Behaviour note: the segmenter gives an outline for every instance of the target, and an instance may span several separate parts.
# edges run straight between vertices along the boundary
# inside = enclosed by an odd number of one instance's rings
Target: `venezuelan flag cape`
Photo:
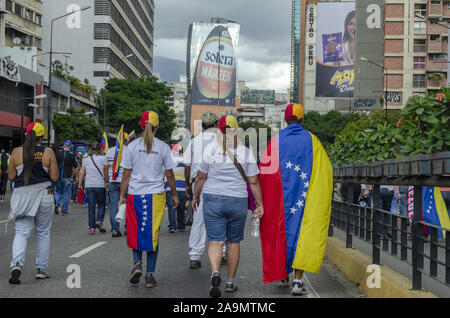
[[[269,283],[286,279],[288,275],[294,268],[314,273],[319,273],[321,267],[327,239],[331,210],[331,205],[333,186],[332,166],[324,149],[319,140],[300,125],[296,124],[289,126],[272,139],[260,163],[260,181],[265,212],[260,225],[260,232],[263,262],[263,283]]]
[[[450,229],[450,221],[446,206],[439,188],[437,187],[422,187],[422,202],[423,218],[425,222],[448,229]],[[438,237],[445,237],[445,232],[444,234],[442,230],[438,230]]]
[[[165,192],[161,194],[137,195],[128,195],[127,199],[126,208],[127,236],[127,243],[128,247],[139,251],[155,251],[157,250],[160,226],[162,222],[166,203],[166,196]]]
[[[108,141],[107,136],[105,131],[104,133],[101,140],[100,144],[103,151],[106,152],[107,152],[109,148],[108,143]]]
[[[122,125],[121,129],[118,134],[116,140],[116,150],[113,162],[112,173],[113,171],[112,179],[116,181],[119,174],[120,166],[123,152],[124,130],[123,131],[124,126]]]

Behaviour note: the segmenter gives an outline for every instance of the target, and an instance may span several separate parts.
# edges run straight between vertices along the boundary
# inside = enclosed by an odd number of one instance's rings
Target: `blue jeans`
[[[118,212],[118,204],[120,197],[120,192],[121,184],[117,182],[113,182],[109,184],[109,195],[110,199],[109,201],[110,215],[111,231],[119,231],[120,229],[120,223],[115,220],[115,218]]]
[[[17,262],[22,269],[24,265],[28,239],[33,231],[33,224],[35,225],[36,239],[36,263],[35,265],[37,269],[47,270],[50,250],[50,233],[54,211],[54,196],[45,192],[42,198],[37,212],[34,217],[28,216],[15,219],[15,235],[12,248],[12,254],[11,267],[15,266]]]
[[[69,205],[72,189],[72,183],[70,179],[66,178],[62,178],[56,185],[55,194],[55,199],[57,207],[62,205],[62,213],[65,213],[64,214],[68,212]]]
[[[88,204],[89,226],[90,229],[95,229],[96,223],[103,223],[104,216],[106,203],[105,204],[106,196],[106,192],[105,188],[86,188],[87,198]],[[98,206],[97,216],[96,218],[95,208],[97,204]]]
[[[406,186],[399,186],[399,191],[401,195],[401,198],[399,208],[399,215],[404,216],[408,216],[407,210],[407,206],[408,188],[410,187]]]
[[[178,230],[184,230],[185,226],[184,222],[185,208],[187,197],[185,191],[177,191],[178,196],[180,204],[177,210],[173,209],[172,196],[172,192],[167,190],[166,195],[166,202],[168,210],[169,218],[169,230],[177,230],[177,222],[178,224]]]
[[[159,244],[158,244],[155,252],[147,252],[147,265],[146,270],[147,268],[147,273],[151,273],[152,274],[155,272],[157,257],[158,256]],[[142,251],[134,250],[133,248],[133,256],[134,262],[141,261],[142,263]]]

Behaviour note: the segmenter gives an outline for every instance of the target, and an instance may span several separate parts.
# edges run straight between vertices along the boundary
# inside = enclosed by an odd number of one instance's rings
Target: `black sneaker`
[[[57,206],[55,206],[55,214],[58,215],[61,211],[61,207]]]
[[[39,269],[38,268],[35,278],[41,280],[42,280],[50,278],[50,277],[45,270]]]
[[[119,231],[113,231],[112,233],[112,237],[114,238],[121,237],[123,236],[121,232]]]
[[[106,231],[106,229],[104,228],[102,223],[98,222],[97,224],[96,222],[96,228],[100,231],[98,232],[105,233]]]
[[[151,288],[155,287],[157,283],[153,275],[149,274],[146,274],[145,277],[145,287],[147,288]]]
[[[21,269],[17,263],[11,270],[11,276],[9,280],[9,283],[12,284],[20,284],[20,280],[19,278],[21,274]]]
[[[220,273],[216,272],[212,274],[211,281],[210,296],[213,298],[220,298],[221,294],[220,288],[221,280]]]
[[[222,257],[221,261],[221,265],[226,265],[227,263],[227,261],[225,257]]]
[[[170,228],[169,233],[174,233],[177,231],[173,229],[171,229]]]
[[[142,262],[136,262],[133,268],[131,277],[130,278],[129,282],[133,284],[138,284],[141,276],[142,274]]]
[[[297,282],[293,282],[292,286],[293,286],[291,291],[291,295],[294,296],[299,296],[306,295],[307,293],[305,286],[304,288],[304,283]]]
[[[225,292],[233,292],[237,291],[238,288],[231,282],[228,282],[226,283]]]
[[[190,262],[190,268],[193,269],[197,269],[201,268],[201,263],[200,261],[192,260]]]

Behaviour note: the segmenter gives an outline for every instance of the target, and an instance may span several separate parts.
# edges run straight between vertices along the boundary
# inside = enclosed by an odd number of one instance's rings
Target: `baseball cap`
[[[44,127],[41,123],[35,122],[28,124],[26,131],[26,135],[27,135],[32,131],[34,131],[37,137],[40,137],[44,135],[44,131],[45,131]]]
[[[64,146],[71,147],[72,145],[71,141],[68,140],[64,142]]]
[[[289,104],[286,109],[285,112],[285,120],[288,121],[296,121],[303,118],[304,116],[304,109],[302,105],[300,104]]]
[[[220,120],[219,119],[218,115],[213,112],[210,111],[205,113],[201,116],[202,123],[208,126],[212,125],[216,122]]]
[[[221,133],[226,133],[226,129],[229,128],[234,130],[238,128],[239,127],[237,121],[235,117],[231,115],[227,115],[229,116],[224,116],[220,119],[219,124],[219,129],[223,132]]]
[[[149,124],[154,127],[160,126],[159,125],[159,118],[157,113],[153,111],[150,110],[143,113],[141,117],[141,126],[144,130],[147,124]]]

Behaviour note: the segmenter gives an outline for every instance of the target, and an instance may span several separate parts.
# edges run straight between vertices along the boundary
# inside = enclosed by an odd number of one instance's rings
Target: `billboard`
[[[356,46],[355,42],[356,24],[355,2],[320,2],[317,4],[316,33],[316,97],[332,97],[336,98],[347,97],[353,97],[354,93],[354,81],[355,77],[354,66]]]
[[[275,91],[273,90],[259,90],[249,89],[245,89],[241,91],[240,99],[241,105],[274,105],[275,103]]]
[[[359,0],[356,4],[357,29],[356,40],[356,49],[355,70],[356,74],[355,85],[355,93],[354,91],[355,102],[354,106],[355,110],[371,110],[381,108],[380,98],[383,94],[383,72],[382,68],[384,55],[384,29],[383,16],[384,0]],[[393,92],[387,92],[384,97],[388,103],[399,104],[403,103],[401,93]],[[362,56],[368,61],[361,61]]]
[[[219,25],[214,28],[209,35],[203,45],[198,58],[192,82],[192,105],[205,105],[234,106],[236,95],[236,57],[234,52],[234,48],[231,36],[226,27]]]

